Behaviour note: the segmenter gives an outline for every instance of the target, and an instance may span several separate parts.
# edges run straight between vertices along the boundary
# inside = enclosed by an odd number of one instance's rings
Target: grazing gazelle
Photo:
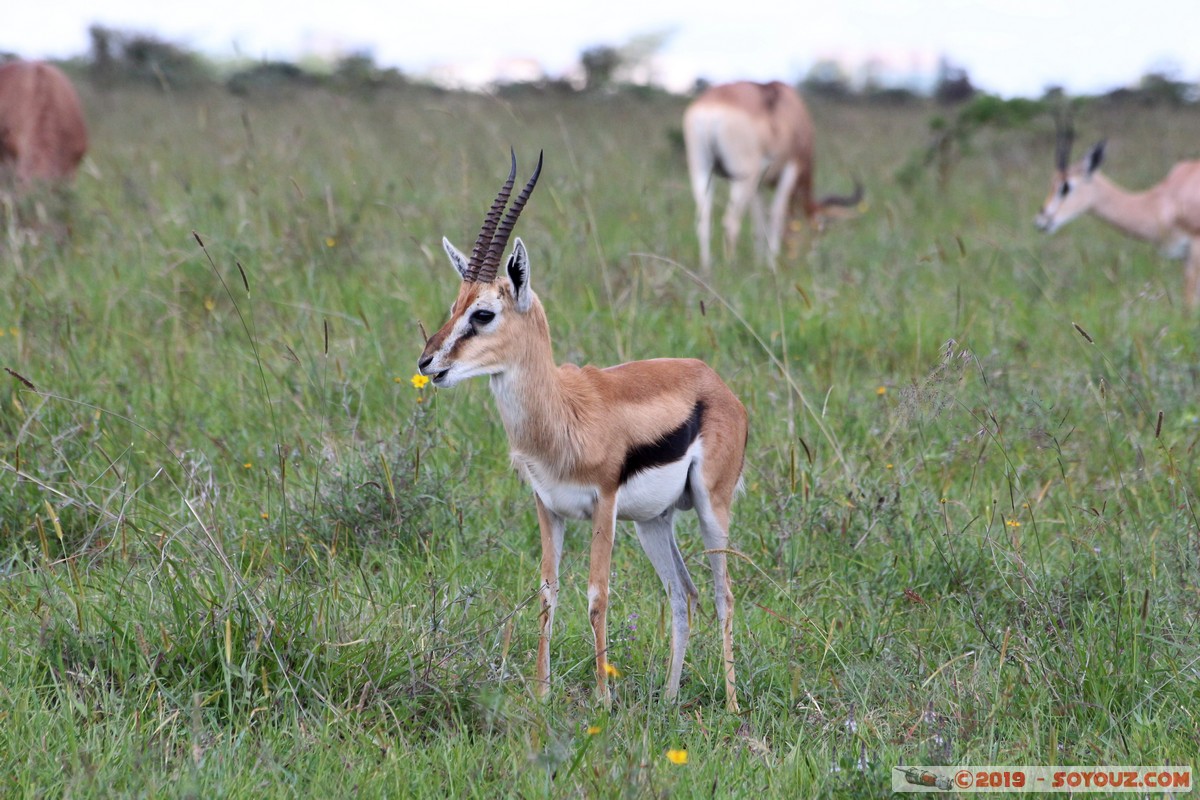
[[[737,710],[732,640],[733,597],[726,563],[731,505],[740,484],[749,422],[743,405],[708,365],[694,359],[658,359],[631,362],[604,369],[555,364],[546,314],[531,285],[529,256],[518,237],[502,271],[497,268],[513,228],[536,183],[543,160],[501,221],[516,175],[515,153],[509,176],[489,210],[469,259],[444,238],[442,244],[462,282],[447,321],[427,342],[417,367],[439,387],[448,388],[470,377],[487,375],[508,437],[513,463],[534,491],[541,538],[541,608],[535,690],[543,697],[549,692],[551,631],[558,600],[559,570],[566,519],[592,520],[588,604],[594,638],[597,696],[608,705],[606,618],[615,520],[634,520],[638,538],[667,591],[672,620],[666,698],[676,698],[697,592],[674,537],[673,518],[676,510],[695,508],[713,575],[716,615],[721,627],[727,708]]]
[[[17,60],[0,65],[0,170],[10,174],[21,188],[39,180],[52,181],[72,179],[89,143],[80,100],[67,76],[50,64]]]
[[[1185,161],[1177,163],[1160,183],[1142,192],[1129,192],[1105,177],[1099,170],[1104,154],[1105,141],[1098,142],[1079,163],[1070,166],[1071,133],[1060,130],[1056,156],[1056,170],[1049,195],[1035,219],[1037,227],[1048,233],[1052,233],[1083,213],[1089,212],[1128,235],[1146,241],[1158,243],[1168,257],[1186,260],[1183,299],[1187,308],[1194,310],[1200,307],[1200,161]]]
[[[766,233],[767,252],[772,262],[778,253],[788,221],[799,213],[818,223],[861,202],[863,190],[857,181],[853,195],[847,197],[831,196],[813,200],[814,160],[814,128],[808,111],[798,92],[780,81],[763,84],[745,81],[713,86],[702,93],[685,110],[683,128],[690,180],[697,209],[697,229],[702,267],[711,267],[710,229],[716,176],[730,179],[730,195],[723,222],[726,257],[733,253],[747,205],[751,206],[755,226],[761,240],[764,222],[758,191],[760,184],[776,187]]]

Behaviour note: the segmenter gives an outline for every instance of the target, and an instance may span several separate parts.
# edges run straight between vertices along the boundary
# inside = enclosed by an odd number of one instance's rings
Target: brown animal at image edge
[[[38,181],[54,182],[72,180],[88,146],[87,128],[79,97],[67,76],[51,64],[18,60],[0,64],[0,167],[19,188],[26,188]]]

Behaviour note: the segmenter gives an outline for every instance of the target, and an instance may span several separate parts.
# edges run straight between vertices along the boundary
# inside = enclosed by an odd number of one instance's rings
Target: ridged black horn
[[[544,152],[540,151],[537,165],[533,174],[513,202],[496,230],[477,278],[481,282],[489,282],[495,279],[500,260],[516,223],[538,180],[543,163]]]
[[[493,237],[500,219],[501,214],[507,204],[516,176],[516,162],[515,151],[510,148],[511,165],[509,175],[488,212],[473,248],[469,261],[469,270],[465,280],[472,282],[479,281],[480,270],[486,259],[489,245]]]
[[[1058,120],[1056,148],[1056,166],[1059,171],[1065,173],[1069,164],[1074,135],[1074,129],[1068,113],[1064,113]]]

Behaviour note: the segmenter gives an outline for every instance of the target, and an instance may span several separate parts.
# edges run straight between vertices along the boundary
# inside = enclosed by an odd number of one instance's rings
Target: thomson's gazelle
[[[1076,165],[1069,164],[1073,133],[1069,126],[1059,129],[1056,153],[1056,168],[1050,192],[1035,219],[1037,227],[1050,234],[1084,213],[1091,213],[1129,236],[1159,244],[1167,257],[1185,259],[1183,302],[1192,311],[1200,309],[1200,161],[1182,161],[1175,164],[1161,182],[1144,191],[1130,192],[1105,177],[1099,169],[1104,156],[1105,142],[1100,140]]]
[[[727,707],[737,710],[732,639],[733,598],[726,564],[731,503],[740,483],[748,428],[746,409],[712,369],[697,359],[659,359],[631,362],[604,369],[555,364],[546,314],[531,285],[528,252],[519,237],[501,272],[500,261],[513,228],[540,174],[542,161],[503,218],[516,174],[515,153],[509,177],[490,208],[469,259],[444,238],[443,246],[462,281],[448,320],[426,343],[418,368],[444,389],[470,377],[487,375],[508,436],[513,462],[534,491],[542,542],[540,634],[537,657],[537,692],[544,696],[550,688],[549,642],[558,596],[558,576],[566,519],[592,520],[588,602],[594,638],[598,698],[608,704],[606,625],[611,557],[616,519],[634,520],[638,538],[664,584],[672,610],[671,651],[665,696],[676,698],[697,592],[674,538],[673,519],[676,510],[695,508],[713,573],[717,616],[721,626]]]
[[[730,179],[729,201],[723,220],[727,260],[734,253],[744,213],[750,205],[760,238],[765,238],[769,258],[773,261],[778,255],[788,221],[799,213],[819,224],[827,217],[844,215],[863,200],[863,187],[856,182],[853,195],[813,198],[814,156],[814,127],[806,106],[797,91],[779,81],[764,84],[743,81],[710,87],[693,101],[684,112],[683,128],[690,179],[697,208],[696,221],[702,267],[711,267],[710,229],[716,177]],[[776,186],[764,237],[764,215],[758,195],[759,185]]]

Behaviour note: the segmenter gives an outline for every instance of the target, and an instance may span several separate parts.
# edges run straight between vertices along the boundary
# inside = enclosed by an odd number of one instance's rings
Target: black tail
[[[857,206],[862,202],[865,195],[865,190],[861,182],[855,178],[853,194],[847,195],[828,195],[820,199],[817,204],[818,210],[823,210],[830,207],[839,207],[852,208]]]

